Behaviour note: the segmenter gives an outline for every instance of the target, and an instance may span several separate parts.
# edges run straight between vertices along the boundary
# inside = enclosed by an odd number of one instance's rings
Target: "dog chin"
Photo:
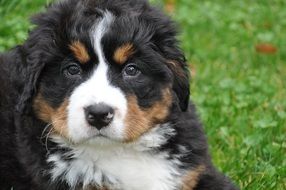
[[[54,142],[62,144],[62,143],[66,144],[75,145],[86,145],[90,146],[105,145],[115,144],[115,143],[119,144],[124,142],[124,139],[121,138],[116,135],[117,134],[112,133],[112,130],[108,130],[98,131],[97,129],[89,128],[88,129],[84,134],[81,134],[76,137],[77,138],[70,137],[65,137],[58,134],[55,134],[51,136],[51,138]]]
[[[89,137],[83,137],[80,139],[75,140],[71,139],[66,139],[68,138],[58,135],[52,135],[51,138],[52,141],[60,145],[61,144],[67,146],[67,145],[71,147],[78,146],[89,146],[87,147],[95,146],[93,147],[100,146],[104,146],[109,145],[116,144],[120,143],[120,141],[116,139],[105,136],[101,134],[97,133],[97,134],[90,135]]]

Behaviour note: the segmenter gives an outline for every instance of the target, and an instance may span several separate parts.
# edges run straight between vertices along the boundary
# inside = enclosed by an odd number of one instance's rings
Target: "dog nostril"
[[[100,104],[95,104],[87,107],[86,109],[85,107],[85,116],[87,121],[91,126],[95,127],[99,130],[108,125],[113,120],[114,114],[114,109],[107,105],[102,103],[98,103]]]

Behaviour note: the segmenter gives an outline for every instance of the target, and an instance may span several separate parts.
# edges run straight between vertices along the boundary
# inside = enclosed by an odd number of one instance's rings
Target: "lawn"
[[[280,0],[175,0],[153,0],[154,3],[164,8],[178,23],[181,29],[180,39],[190,65],[192,76],[192,84],[191,88],[192,98],[196,104],[207,134],[210,145],[210,150],[216,166],[232,178],[242,189],[253,190],[286,190],[286,57],[286,0]],[[26,38],[28,30],[32,27],[28,21],[28,17],[34,13],[43,10],[44,5],[50,0],[0,0],[0,51],[4,51],[21,42]]]

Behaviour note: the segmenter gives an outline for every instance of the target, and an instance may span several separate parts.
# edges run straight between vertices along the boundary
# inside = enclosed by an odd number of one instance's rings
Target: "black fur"
[[[76,60],[69,49],[69,44],[74,40],[79,40],[85,44],[91,57],[91,62],[95,63],[99,60],[92,49],[92,45],[86,32],[90,30],[97,18],[102,17],[102,11],[107,9],[113,13],[117,18],[109,32],[102,40],[103,48],[109,63],[113,65],[109,77],[113,84],[120,87],[127,94],[135,94],[138,98],[138,105],[143,108],[148,108],[156,101],[162,99],[161,89],[172,84],[173,102],[170,114],[165,122],[172,122],[177,134],[169,139],[167,143],[155,151],[170,151],[170,159],[178,153],[179,145],[185,146],[189,153],[181,157],[182,167],[187,170],[203,165],[207,168],[200,176],[195,190],[214,190],[218,189],[231,190],[236,189],[231,182],[214,168],[208,153],[207,142],[200,123],[196,115],[194,105],[189,102],[189,76],[184,56],[178,46],[175,27],[174,23],[157,9],[152,7],[144,0],[67,0],[51,5],[45,13],[40,14],[33,18],[33,22],[36,26],[25,43],[0,56],[0,184],[0,190],[10,190],[13,186],[13,190],[57,190],[70,189],[64,181],[51,182],[48,171],[52,168],[46,161],[47,157],[54,152],[63,152],[67,161],[71,158],[66,154],[70,150],[59,147],[54,143],[41,137],[46,134],[44,130],[46,123],[38,118],[32,106],[35,96],[39,92],[52,107],[57,108],[63,102],[65,97],[69,97],[75,87],[88,79],[91,69],[96,67],[96,64],[88,64],[82,68],[83,76],[71,79],[64,75],[65,66]],[[145,75],[138,78],[138,82],[122,80],[119,72],[123,66],[117,66],[112,59],[112,52],[123,43],[131,40],[136,49],[135,56],[129,62],[135,62]],[[172,60],[172,65],[168,64]]]

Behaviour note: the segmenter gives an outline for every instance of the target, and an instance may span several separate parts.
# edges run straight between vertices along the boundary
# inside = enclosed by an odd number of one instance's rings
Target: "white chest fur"
[[[73,187],[79,182],[83,182],[83,186],[94,185],[107,185],[110,189],[115,190],[177,190],[181,183],[179,178],[180,174],[178,167],[179,163],[176,159],[166,159],[168,153],[151,153],[146,146],[145,142],[153,139],[149,137],[144,139],[139,144],[125,145],[121,145],[110,143],[105,144],[95,143],[101,145],[95,146],[93,141],[92,145],[85,144],[80,146],[72,147],[73,151],[72,157],[73,159],[69,161],[64,161],[60,155],[54,154],[48,158],[48,162],[53,163],[53,168],[51,172],[53,179],[63,178],[60,180],[65,180]],[[157,142],[151,146],[158,145],[158,142]],[[145,146],[141,146],[143,141]]]

